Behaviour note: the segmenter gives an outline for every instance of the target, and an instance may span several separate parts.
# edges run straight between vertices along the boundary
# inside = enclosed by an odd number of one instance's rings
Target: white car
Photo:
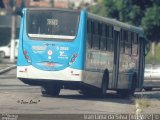
[[[11,44],[9,42],[9,44],[5,46],[1,46],[0,49],[0,56],[1,58],[10,57],[10,50]],[[18,40],[15,40],[15,57],[17,57],[18,53]]]
[[[158,88],[159,87],[160,89],[160,65],[156,64],[152,65],[154,64],[146,64],[145,67],[144,79],[144,83],[143,88],[146,90],[152,90],[152,88]]]

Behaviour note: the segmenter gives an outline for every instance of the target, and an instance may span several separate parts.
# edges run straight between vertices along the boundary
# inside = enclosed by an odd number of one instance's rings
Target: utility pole
[[[54,0],[51,0],[52,9],[54,6]]]
[[[12,20],[11,33],[11,40],[10,44],[11,42],[10,53],[10,62],[15,62],[15,45],[16,31],[16,15],[14,13],[16,8],[15,4],[16,0],[14,0],[12,11],[13,12],[12,16]]]

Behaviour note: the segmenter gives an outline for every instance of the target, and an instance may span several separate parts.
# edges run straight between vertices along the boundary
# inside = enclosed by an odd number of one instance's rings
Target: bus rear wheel
[[[61,88],[60,86],[56,85],[44,85],[42,86],[41,87],[41,92],[43,96],[58,96],[60,92]]]
[[[106,96],[106,91],[108,88],[108,84],[109,74],[107,73],[110,73],[106,70],[105,70],[102,80],[102,82],[101,87],[99,91],[100,95],[99,93],[100,97],[105,98]]]

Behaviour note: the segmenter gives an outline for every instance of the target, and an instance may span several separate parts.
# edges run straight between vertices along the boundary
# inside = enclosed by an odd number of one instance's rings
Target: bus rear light
[[[75,58],[73,58],[72,57],[71,62],[74,62],[75,60]]]
[[[69,61],[69,65],[70,65],[74,62],[78,55],[79,54],[73,54],[73,55],[70,62]]]
[[[55,65],[55,63],[51,62],[48,62],[44,63],[44,66],[50,67],[54,67]]]
[[[75,54],[72,56],[76,58],[78,55],[79,54]]]
[[[31,63],[31,61],[26,50],[23,51],[25,58],[26,58],[28,63]]]
[[[27,55],[24,57],[27,59],[29,59],[29,56]]]
[[[52,50],[48,50],[48,52],[47,52],[50,57],[53,53],[53,51]]]
[[[25,56],[27,53],[26,49],[23,53],[24,53]]]

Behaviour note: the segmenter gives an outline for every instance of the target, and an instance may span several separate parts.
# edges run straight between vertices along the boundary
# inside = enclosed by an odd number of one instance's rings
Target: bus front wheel
[[[41,92],[43,96],[58,96],[60,92],[61,89],[60,86],[56,85],[44,85],[42,86],[41,87]]]

